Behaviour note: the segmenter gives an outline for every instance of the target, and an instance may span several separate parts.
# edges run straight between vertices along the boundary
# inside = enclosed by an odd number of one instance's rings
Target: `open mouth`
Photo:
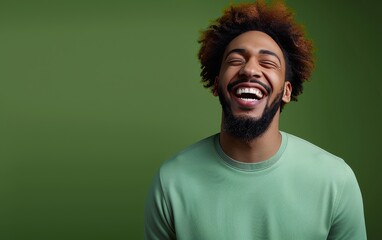
[[[233,91],[236,97],[244,101],[248,101],[248,102],[261,100],[265,95],[259,88],[253,87],[239,87]]]

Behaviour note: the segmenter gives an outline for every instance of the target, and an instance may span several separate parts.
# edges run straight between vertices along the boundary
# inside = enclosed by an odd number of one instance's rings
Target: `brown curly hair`
[[[223,15],[212,23],[206,30],[202,32],[199,41],[201,45],[198,55],[201,65],[202,70],[200,74],[205,87],[214,90],[214,82],[219,73],[223,55],[226,47],[235,37],[245,32],[254,30],[263,32],[272,37],[279,46],[283,52],[286,64],[286,80],[292,83],[292,93],[291,100],[297,101],[297,96],[302,92],[303,88],[302,84],[309,78],[314,67],[313,52],[313,43],[305,37],[303,27],[295,23],[292,12],[280,1],[274,2],[268,5],[262,0],[258,0],[257,2],[232,5],[225,10]]]

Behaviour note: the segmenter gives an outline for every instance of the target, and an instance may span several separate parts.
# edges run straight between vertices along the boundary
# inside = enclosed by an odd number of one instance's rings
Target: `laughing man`
[[[266,4],[261,0],[255,3],[232,5],[201,35],[199,57],[202,68],[201,76],[205,87],[211,89],[213,95],[218,96],[222,107],[221,132],[200,141],[184,150],[163,164],[155,177],[147,199],[145,214],[145,239],[220,240],[278,239],[289,240],[322,240],[326,239],[361,240],[366,239],[362,199],[356,178],[349,166],[341,159],[306,141],[279,130],[279,115],[286,103],[295,100],[302,91],[302,84],[309,78],[313,68],[312,43],[307,40],[301,27],[295,22],[291,13],[282,3]]]

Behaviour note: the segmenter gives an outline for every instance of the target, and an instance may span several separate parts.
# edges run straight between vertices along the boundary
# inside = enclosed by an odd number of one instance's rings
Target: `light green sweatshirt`
[[[282,141],[280,148],[272,158],[259,163],[242,163],[228,157],[221,149],[218,134],[205,139],[191,146],[164,163],[155,177],[147,199],[145,213],[145,239],[150,240],[156,239],[161,240],[173,239],[184,240],[267,240],[322,240],[326,239],[361,240],[366,239],[366,234],[361,193],[353,172],[343,160],[306,141],[281,131]]]

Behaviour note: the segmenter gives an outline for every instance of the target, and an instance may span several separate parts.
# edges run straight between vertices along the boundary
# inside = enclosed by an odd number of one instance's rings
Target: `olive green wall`
[[[95,1],[0,1],[0,239],[9,240],[142,239],[144,199],[152,176],[163,161],[187,145],[218,131],[220,119],[220,109],[217,99],[201,86],[196,55],[199,30],[206,27],[230,1],[205,0],[189,1]],[[369,239],[377,239],[380,234],[381,198],[381,113],[380,100],[382,96],[381,61],[381,4],[368,0],[360,4],[355,1],[320,1],[286,0],[295,11],[297,19],[305,24],[308,34],[315,42],[317,62],[315,71],[298,103],[288,104],[282,114],[282,129],[306,139],[345,159],[355,172],[363,193]]]

